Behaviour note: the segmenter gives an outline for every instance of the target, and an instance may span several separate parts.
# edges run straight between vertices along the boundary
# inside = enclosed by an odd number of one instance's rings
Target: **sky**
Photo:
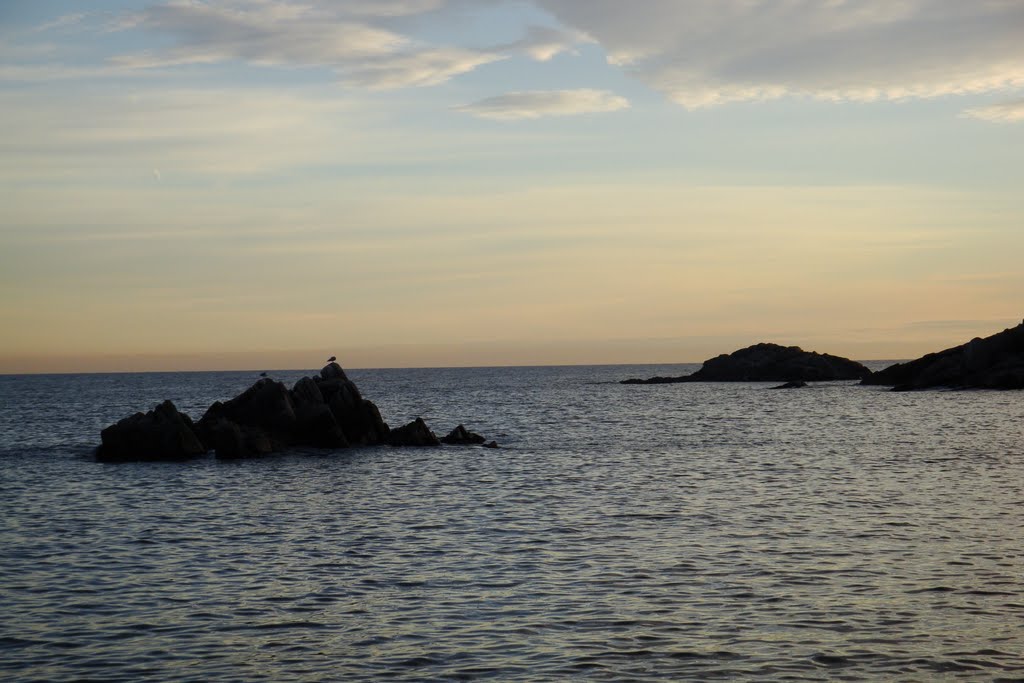
[[[1018,324],[1024,312],[1024,0],[339,0],[1,0],[0,16],[0,373],[318,367],[329,354],[348,367],[697,362],[762,340],[863,359],[911,358]]]

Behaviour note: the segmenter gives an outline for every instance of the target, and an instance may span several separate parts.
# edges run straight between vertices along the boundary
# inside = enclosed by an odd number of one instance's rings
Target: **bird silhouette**
[[[335,362],[337,357],[332,355],[328,360],[327,363]]]

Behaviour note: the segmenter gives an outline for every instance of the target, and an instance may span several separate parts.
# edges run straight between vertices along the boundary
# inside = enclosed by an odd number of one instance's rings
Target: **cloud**
[[[35,27],[31,31],[40,33],[55,30],[65,29],[81,23],[86,18],[86,14],[82,13],[64,14],[51,21],[46,22]]]
[[[1024,86],[1024,42],[1020,39],[1024,18],[1024,3],[1004,0],[978,0],[967,3],[944,0],[793,0],[785,2],[753,2],[746,0],[648,0],[641,4],[607,0],[534,0],[565,26],[587,34],[604,47],[609,63],[621,67],[681,105],[691,109],[739,101],[753,101],[798,96],[840,101],[896,100],[1006,90]]]
[[[230,0],[217,4],[195,0],[172,0],[120,18],[117,23],[121,30],[146,30],[171,37],[175,45],[164,50],[117,56],[110,61],[116,66],[139,69],[162,68],[191,64],[213,64],[235,60],[261,66],[326,67],[335,70],[344,83],[377,89],[436,85],[488,63],[506,58],[501,51],[434,45],[413,39],[390,28],[397,20],[442,9],[446,0],[341,0],[334,2],[311,1],[299,4],[277,0]],[[522,47],[533,54],[549,56],[563,49],[555,44],[564,35],[559,31],[529,34]]]
[[[71,80],[100,79],[115,76],[122,78],[133,74],[118,66],[86,67],[68,66],[56,64],[33,64],[28,65],[0,66],[0,83],[6,82],[17,83],[39,83],[52,81]]]
[[[175,177],[269,173],[332,161],[324,150],[344,149],[350,158],[363,158],[365,147],[381,144],[373,130],[360,127],[368,114],[362,113],[357,104],[342,100],[340,92],[330,99],[299,90],[239,88],[205,90],[97,88],[90,85],[75,90],[73,107],[67,105],[66,91],[34,90],[0,93],[0,111],[4,111],[4,125],[0,135],[0,181],[19,179],[41,180],[76,177],[82,182],[97,182],[99,178],[124,177],[152,167],[156,180],[173,173]]]
[[[433,48],[363,60],[339,67],[338,71],[344,82],[373,89],[432,86],[445,82],[455,76],[471,71],[479,66],[505,58],[499,54],[455,48]]]
[[[461,106],[455,109],[483,118],[503,121],[527,119],[534,119],[547,116],[561,116],[616,111],[630,107],[629,101],[608,91],[589,89],[513,92],[484,99],[474,103]]]
[[[1024,99],[1020,100],[1010,101],[982,107],[970,109],[963,113],[967,117],[991,122],[1004,123],[1012,123],[1024,121]]]
[[[515,53],[520,52],[525,54],[537,61],[544,62],[549,61],[558,55],[566,52],[574,53],[576,45],[593,41],[583,33],[533,25],[528,27],[526,35],[523,39],[500,47],[501,52]]]
[[[344,0],[335,4],[351,14],[378,17],[400,17],[421,14],[442,8],[445,4],[445,0]]]
[[[151,43],[167,47],[112,57],[106,66],[141,71],[179,66],[239,62],[254,66],[319,67],[334,71],[343,83],[375,89],[436,85],[495,61],[521,55],[545,63],[587,44],[599,44],[609,64],[637,78],[683,107],[693,109],[730,103],[797,97],[836,101],[905,100],[959,94],[1007,92],[1024,88],[1024,42],[1019,39],[1024,21],[1024,2],[1017,0],[659,0],[629,3],[618,0],[209,0],[161,0],[140,10],[107,17],[107,31],[147,31]],[[523,32],[520,39],[496,44],[472,28],[498,18]],[[81,15],[65,15],[42,27],[65,29],[86,22]],[[1004,110],[978,109],[967,115],[990,120],[1011,120]],[[8,75],[27,80],[33,75],[24,71]]]
[[[246,3],[230,2],[214,5],[198,1],[179,0],[153,6],[124,20],[124,25],[166,34],[176,40],[177,46],[165,52],[119,57],[117,63],[141,68],[181,64],[239,60],[268,65],[329,65],[342,64],[349,60],[390,54],[408,45],[408,39],[391,31],[356,20],[343,13],[311,6],[261,0]]]

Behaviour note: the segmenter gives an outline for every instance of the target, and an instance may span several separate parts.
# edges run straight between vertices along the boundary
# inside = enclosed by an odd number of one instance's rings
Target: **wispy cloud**
[[[149,67],[185,63],[239,60],[269,65],[327,65],[344,64],[347,60],[392,54],[407,45],[408,39],[391,31],[356,20],[345,13],[304,5],[260,0],[248,3],[230,2],[214,5],[196,1],[175,1],[153,6],[127,19],[126,25],[165,34],[176,40],[177,46],[165,52],[118,58],[119,63],[141,67]]]
[[[569,90],[513,92],[483,99],[477,102],[457,107],[457,110],[482,118],[505,121],[540,118],[550,116],[561,116],[614,111],[625,109],[630,106],[627,99],[604,90],[584,89]]]
[[[473,70],[479,66],[503,59],[502,55],[489,52],[468,50],[457,48],[433,48],[394,54],[376,58],[360,60],[338,67],[338,71],[343,81],[376,90],[406,87],[417,87],[438,85],[456,76]]]
[[[1024,3],[989,0],[965,3],[942,0],[892,0],[760,2],[745,0],[650,0],[641,4],[604,0],[534,0],[566,26],[587,33],[604,47],[610,63],[625,69],[684,107],[697,108],[737,101],[755,101],[796,95],[828,100],[893,100],[996,91],[1024,86],[1024,42],[1020,39],[1024,18]]]
[[[83,13],[64,14],[55,19],[36,26],[32,31],[39,33],[56,30],[65,29],[79,24],[85,19],[87,15]]]
[[[378,89],[437,85],[480,66],[506,57],[501,51],[425,43],[390,28],[396,19],[438,10],[444,6],[444,0],[343,0],[335,2],[312,1],[298,4],[276,0],[231,0],[216,4],[194,0],[172,0],[121,18],[120,25],[126,30],[145,30],[169,36],[176,44],[164,50],[117,56],[111,61],[118,66],[141,69],[238,61],[260,66],[318,66],[333,69],[344,83]],[[542,57],[564,49],[556,45],[562,33],[530,34],[522,48]]]
[[[246,174],[270,172],[329,160],[324,149],[346,149],[353,156],[364,144],[359,135],[349,131],[361,117],[354,105],[337,98],[310,97],[308,93],[238,88],[212,90],[139,89],[123,92],[81,89],[76,96],[74,107],[63,106],[63,95],[44,91],[0,93],[0,108],[4,113],[4,126],[0,134],[0,179],[24,178],[87,177],[115,172],[123,176],[149,174],[159,180],[174,172],[179,177],[191,174]],[[365,129],[362,135],[372,137]]]
[[[575,48],[582,43],[593,42],[589,37],[579,31],[558,29],[534,25],[529,27],[524,38],[498,48],[501,52],[515,53],[520,52],[525,54],[537,61],[546,62],[563,53],[575,53]]]
[[[1024,99],[1020,100],[1010,101],[977,108],[969,109],[963,113],[967,117],[991,122],[1004,123],[1012,123],[1024,121]]]

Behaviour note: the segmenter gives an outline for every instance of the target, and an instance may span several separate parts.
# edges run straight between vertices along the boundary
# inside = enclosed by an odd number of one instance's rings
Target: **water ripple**
[[[232,395],[255,379],[241,372],[0,378],[0,605],[0,676],[13,680],[434,680],[1024,680],[1024,531],[1021,395],[979,392],[891,394],[835,382],[802,392],[766,392],[761,385],[621,386],[613,381],[634,374],[680,374],[681,368],[519,368],[515,369],[374,371],[351,373],[392,424],[422,415],[439,430],[461,422],[485,435],[503,434],[501,451],[461,448],[424,451],[384,448],[279,456],[251,462],[98,465],[87,454],[101,426],[168,397],[195,415],[212,400]]]

